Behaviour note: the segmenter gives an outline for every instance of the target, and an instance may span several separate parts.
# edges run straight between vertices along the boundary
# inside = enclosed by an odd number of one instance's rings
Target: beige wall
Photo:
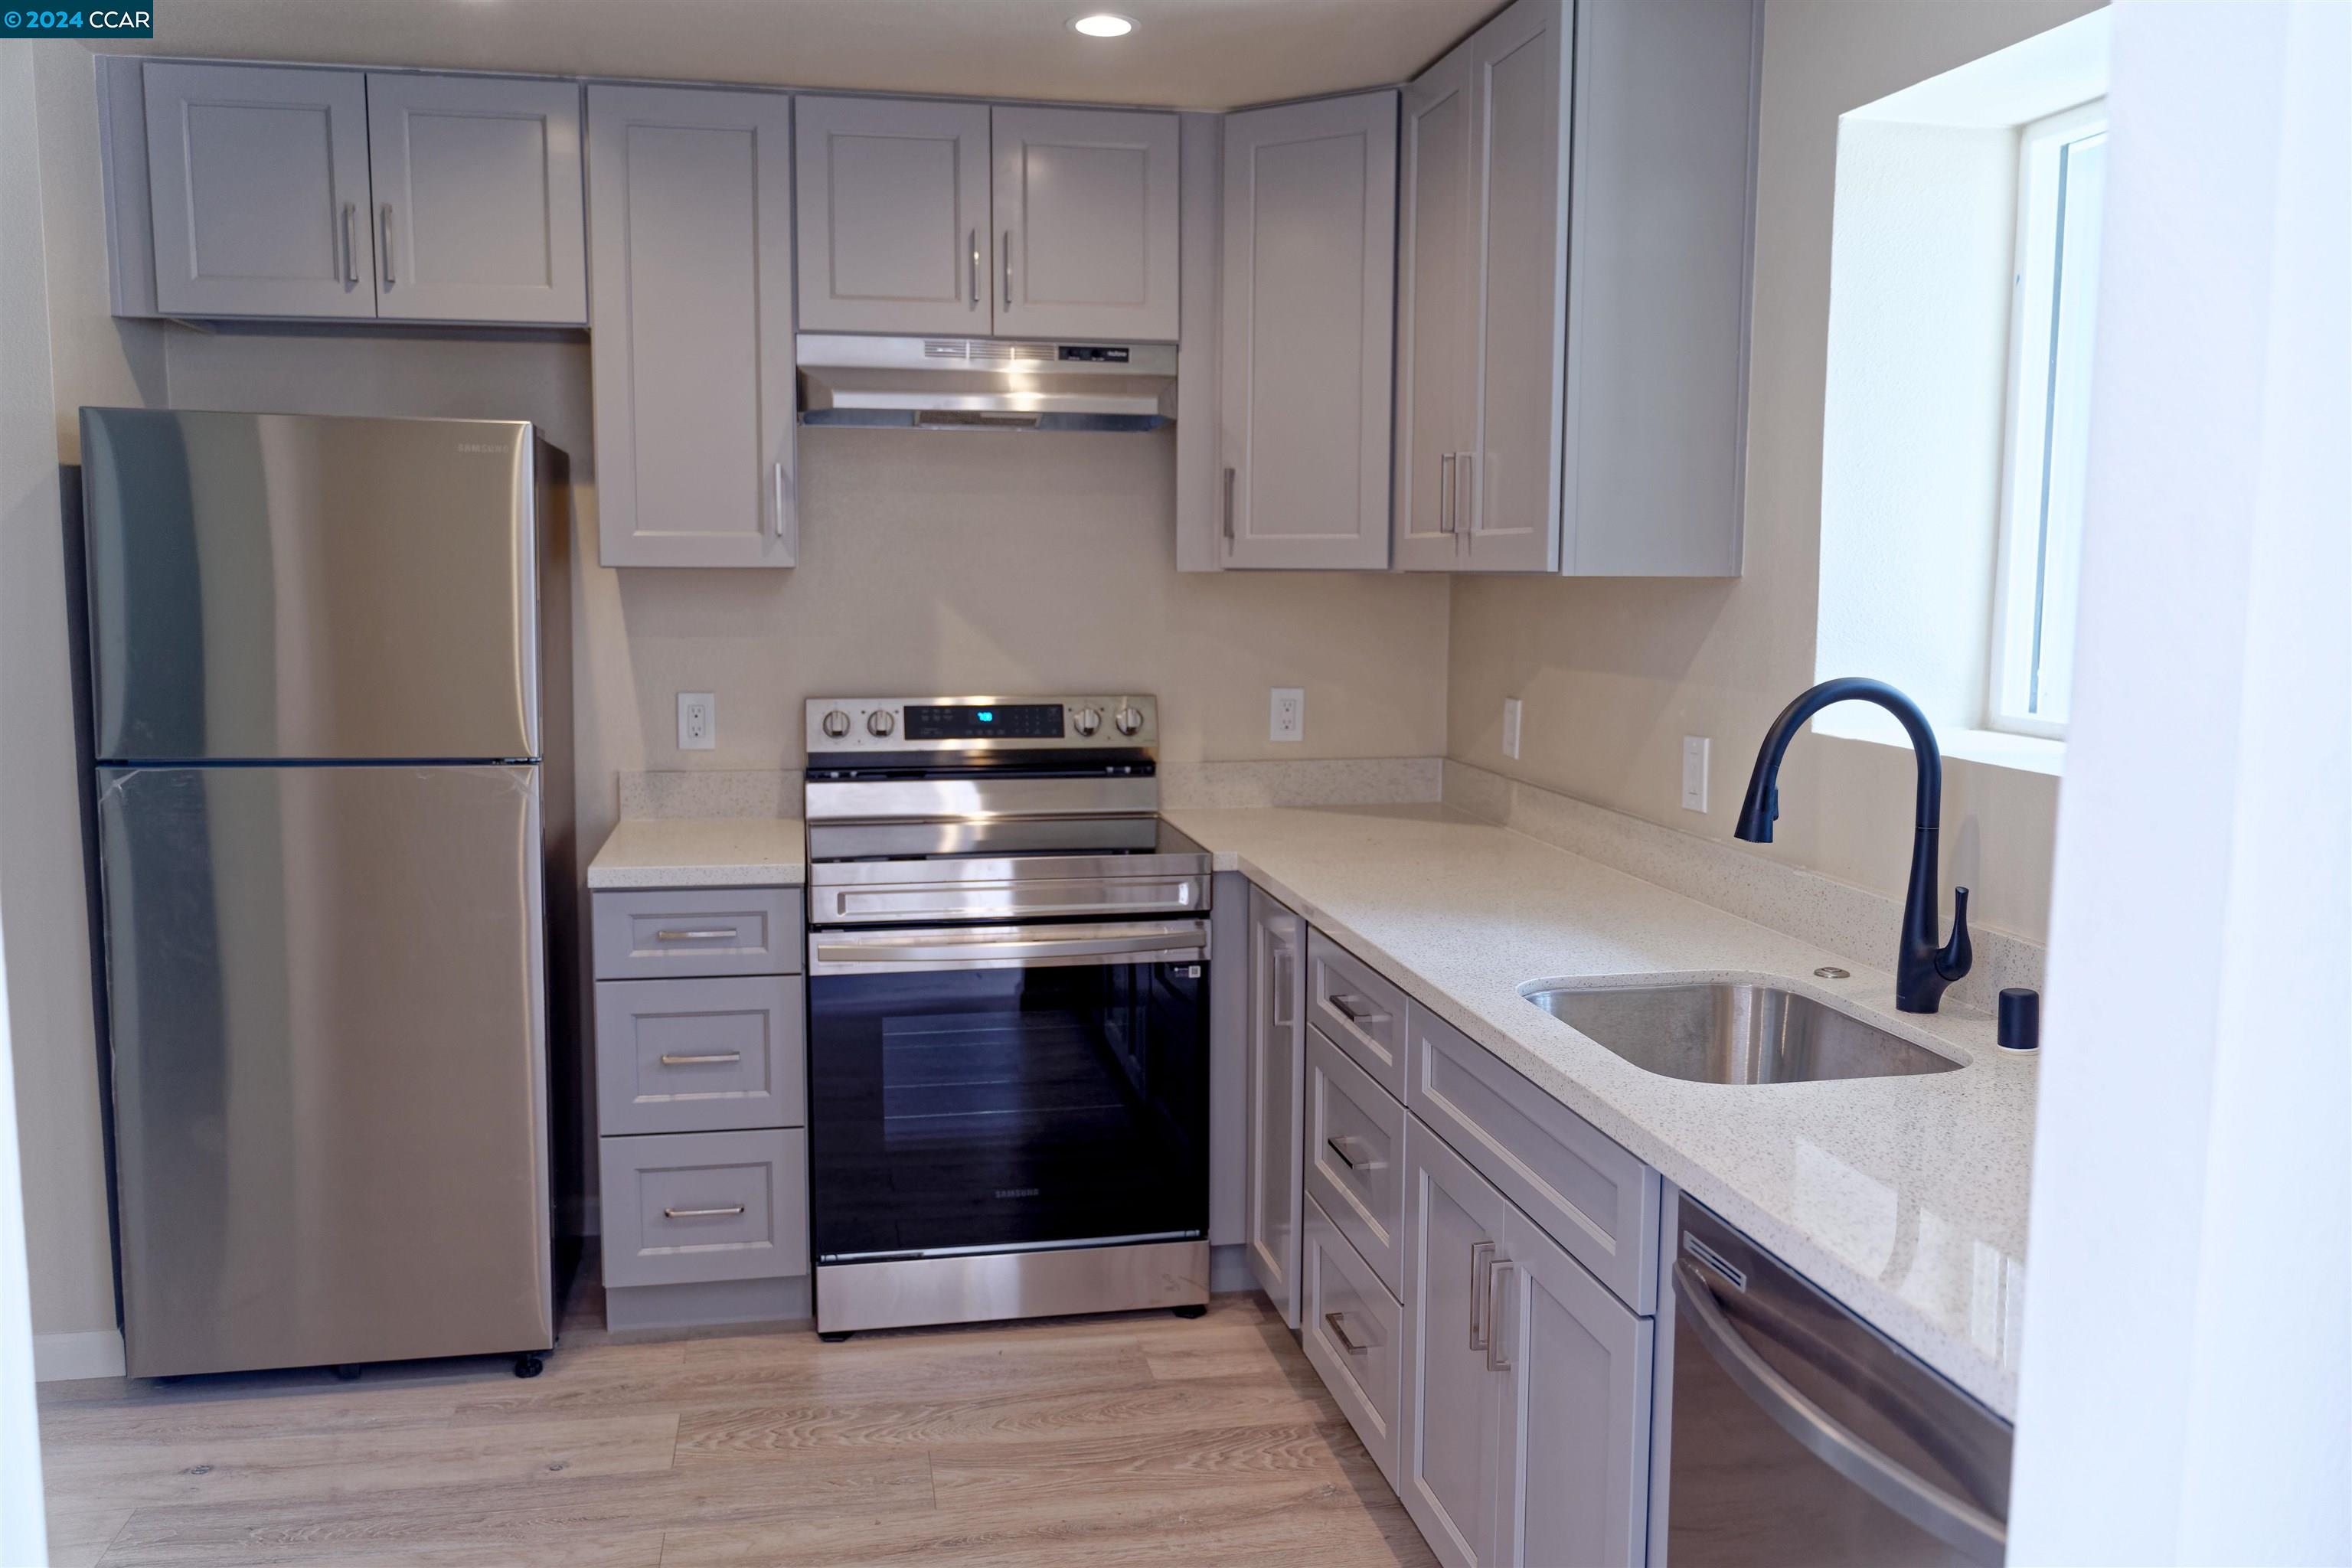
[[[1777,710],[1814,679],[1825,374],[1837,115],[2096,7],[2088,0],[1769,0],[1766,12],[1752,331],[1744,576],[1729,582],[1495,579],[1454,583],[1448,707],[1449,755],[1677,828],[1727,839],[1757,743]],[[1899,897],[1909,854],[1912,764],[1907,752],[1868,742],[1809,735],[1793,744],[1782,777],[1780,829],[1769,857]],[[2057,782],[2050,776],[1947,760],[1944,826],[1948,879],[1971,884],[1980,920],[2038,942],[2045,939]],[[1710,812],[1703,817],[1679,804],[1683,736],[1711,737]],[[1525,701],[1521,759],[1500,753],[1502,699],[1513,694]]]

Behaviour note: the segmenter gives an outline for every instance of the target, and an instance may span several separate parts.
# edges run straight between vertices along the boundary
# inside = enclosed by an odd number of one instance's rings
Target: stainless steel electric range
[[[1211,870],[1207,853],[1158,819],[1156,702],[1143,695],[1050,698],[815,699],[807,705],[810,1139],[816,1327],[828,1337],[860,1330],[1133,1309],[1203,1310],[1208,1297],[1207,1069]]]

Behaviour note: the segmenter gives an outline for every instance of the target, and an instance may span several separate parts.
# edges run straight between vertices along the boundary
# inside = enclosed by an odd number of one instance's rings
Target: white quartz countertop
[[[806,881],[804,824],[798,818],[747,817],[702,819],[626,819],[618,824],[588,867],[587,886],[593,890],[677,888],[800,885]]]
[[[1166,818],[1213,852],[1218,869],[1237,869],[1394,980],[1410,994],[1993,1409],[2014,1418],[2037,1061],[1999,1050],[1991,1020],[1951,1011],[1924,1017],[1895,1010],[1892,976],[1575,855],[1439,805],[1166,810]],[[1761,977],[1841,1005],[1965,1064],[1958,1071],[1921,1076],[1763,1086],[1706,1085],[1657,1076],[1630,1065],[1523,998],[1523,986]],[[1825,964],[1853,971],[1850,980],[1814,979]]]

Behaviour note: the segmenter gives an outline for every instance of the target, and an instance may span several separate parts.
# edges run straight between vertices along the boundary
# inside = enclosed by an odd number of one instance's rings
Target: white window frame
[[[2050,398],[2049,382],[2061,184],[2059,174],[2062,149],[2108,124],[2107,102],[2103,97],[2020,127],[2018,206],[2008,379],[2008,414],[1986,724],[1991,730],[2063,741],[2066,725],[2027,711],[2034,659],[2034,586],[2041,564],[2040,522]]]

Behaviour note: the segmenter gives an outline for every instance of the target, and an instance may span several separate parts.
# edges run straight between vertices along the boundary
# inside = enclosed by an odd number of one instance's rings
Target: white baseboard
[[[125,1375],[125,1355],[122,1339],[119,1330],[43,1333],[34,1335],[35,1380],[41,1383]]]

